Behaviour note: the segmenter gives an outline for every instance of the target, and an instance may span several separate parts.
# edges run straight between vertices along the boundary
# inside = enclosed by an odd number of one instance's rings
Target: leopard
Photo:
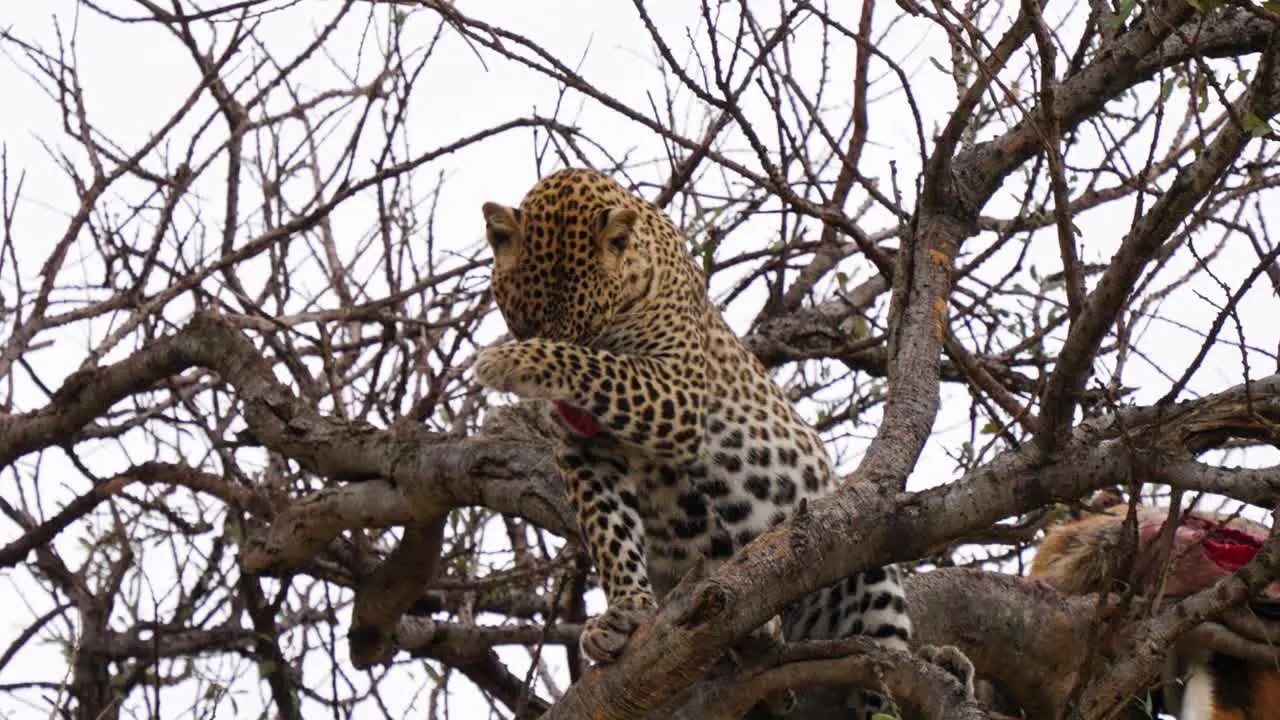
[[[682,233],[663,211],[595,169],[564,169],[539,179],[516,208],[489,201],[481,206],[493,259],[489,291],[514,341],[479,350],[472,366],[479,385],[529,401],[549,402],[562,433],[553,452],[588,553],[606,596],[608,609],[587,621],[579,643],[583,655],[600,665],[615,662],[667,592],[698,562],[715,567],[762,533],[792,517],[801,506],[832,492],[840,482],[817,431],[805,420],[765,366],[734,333],[708,295],[707,282]],[[867,636],[887,649],[908,650],[912,629],[899,568],[875,568],[814,591],[772,621],[783,639],[815,640]],[[896,711],[878,692],[855,690],[849,701],[859,719]]]

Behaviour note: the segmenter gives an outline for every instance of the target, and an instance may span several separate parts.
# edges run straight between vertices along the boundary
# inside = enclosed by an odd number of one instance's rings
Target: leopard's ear
[[[482,205],[482,210],[486,223],[486,237],[492,248],[497,251],[510,245],[513,239],[517,238],[521,231],[519,219],[519,211],[493,202],[487,202]]]
[[[638,218],[638,214],[634,209],[621,207],[606,208],[601,212],[597,222],[599,229],[597,237],[601,247],[620,254],[626,250],[629,244],[634,226]]]

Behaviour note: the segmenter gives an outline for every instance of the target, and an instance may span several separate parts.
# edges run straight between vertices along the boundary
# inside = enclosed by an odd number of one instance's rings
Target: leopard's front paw
[[[477,381],[485,387],[501,392],[509,392],[524,398],[537,397],[536,393],[531,392],[534,384],[534,370],[522,361],[524,354],[519,343],[485,348],[477,353],[473,364],[473,368]]]
[[[923,659],[944,669],[956,678],[965,689],[966,697],[970,699],[975,699],[975,682],[976,668],[970,659],[958,648],[948,645],[940,646],[926,645],[919,648],[917,652]]]
[[[640,626],[654,616],[655,608],[652,604],[641,602],[629,605],[612,605],[604,613],[587,621],[580,639],[580,648],[583,654],[595,663],[602,664],[610,664],[620,658],[631,637]]]

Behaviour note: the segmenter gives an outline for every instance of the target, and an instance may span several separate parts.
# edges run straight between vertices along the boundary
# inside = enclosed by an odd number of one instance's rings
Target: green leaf
[[[929,60],[933,65],[936,68],[941,72],[950,76],[950,72],[934,57],[930,57]]]
[[[1242,117],[1242,125],[1245,130],[1255,137],[1262,137],[1270,134],[1271,128],[1267,122],[1251,111],[1246,111]]]
[[[1136,0],[1122,0],[1115,15],[1110,20],[1109,24],[1112,29],[1118,29],[1122,27],[1131,13],[1136,3]]]

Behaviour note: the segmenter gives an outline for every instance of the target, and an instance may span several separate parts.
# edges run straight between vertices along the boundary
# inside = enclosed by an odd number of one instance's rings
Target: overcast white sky
[[[69,0],[0,3],[0,27],[49,49],[56,47],[56,26],[66,38],[74,34],[76,54],[93,124],[126,149],[136,147],[172,113],[199,77],[186,52],[167,32],[145,24],[120,25],[78,8]],[[640,108],[663,95],[663,82],[650,41],[628,1],[566,2],[503,0],[460,3],[464,11],[530,37],[569,63],[580,60],[581,73],[624,102]],[[483,58],[452,34],[446,33],[413,99],[413,142],[418,149],[439,145],[524,113],[551,114],[558,99],[556,85],[511,63]],[[0,86],[6,93],[0,128],[11,176],[23,172],[25,203],[17,219],[20,252],[37,261],[22,264],[33,272],[75,208],[75,193],[49,153],[75,146],[61,135],[57,106],[27,74],[31,67],[8,47],[8,57],[0,58]],[[529,133],[511,133],[450,157],[434,167],[448,178],[436,220],[436,236],[450,238],[460,250],[481,240],[480,204],[488,199],[515,205],[536,177]],[[902,20],[883,47],[912,73],[928,131],[954,105],[954,90],[929,59],[949,63],[949,52],[937,33],[918,20]],[[915,134],[896,84],[885,76],[876,83],[875,131],[864,168],[888,174],[890,161],[897,161],[899,177],[913,178],[918,164]],[[1165,310],[1173,322],[1154,324],[1146,338],[1164,363],[1179,370],[1199,347],[1199,340],[1176,323],[1203,329],[1224,297],[1221,289],[1209,283]],[[388,9],[356,11],[325,48],[329,62],[308,64],[302,77],[315,91],[341,85],[341,73],[363,73],[361,61],[376,68],[363,17],[385,27]],[[561,117],[610,142],[610,154],[663,158],[661,143],[642,127],[571,94]],[[262,18],[258,34],[277,57],[288,57],[313,39],[316,29],[332,17],[336,3],[309,2]],[[1105,262],[1129,225],[1130,217],[1122,210],[1079,217],[1085,261]],[[1274,351],[1280,338],[1275,294],[1260,286],[1247,297],[1242,310],[1253,345]],[[13,612],[0,622],[0,647],[48,607],[23,604],[32,589],[23,573],[9,572],[0,583]],[[57,680],[65,663],[57,649],[49,647],[0,673],[0,684],[30,679]],[[697,35],[700,21],[695,3],[651,3],[655,19],[669,38],[680,38],[685,27]],[[1243,379],[1237,352],[1225,347],[1220,357],[1199,373],[1193,386],[1203,392],[1225,388]],[[932,443],[911,484],[917,488],[945,481],[954,475],[955,464],[945,453],[957,443]],[[67,337],[61,351],[44,356],[45,381],[55,385],[80,362],[88,338]],[[1229,287],[1253,266],[1253,252],[1240,242],[1216,266]],[[357,201],[334,215],[337,236],[359,238],[369,223]],[[1160,397],[1168,384],[1148,369],[1134,368],[1126,383],[1139,386],[1138,401]],[[0,717],[45,717],[44,707],[14,705],[12,695],[0,693]],[[963,428],[967,422],[967,401],[945,405],[938,429]],[[759,299],[746,299],[728,319],[741,331],[754,315]],[[406,30],[429,37],[437,21],[429,12],[411,16]],[[847,88],[852,58],[833,63],[832,87]],[[1042,271],[1056,271],[1054,240],[1045,237]],[[798,58],[813,57],[818,48],[799,39],[792,50]],[[1003,194],[986,210],[993,213],[1012,208],[1012,195]],[[139,14],[130,2],[103,3],[124,14]],[[1275,360],[1253,364],[1256,375],[1273,372]],[[248,689],[241,708],[253,707],[259,693]],[[655,164],[646,180],[660,180],[666,168]],[[713,294],[731,286],[731,276],[714,282]],[[13,526],[2,526],[0,543],[16,536]],[[220,191],[216,180],[198,190],[211,196]],[[425,676],[405,671],[407,689]],[[755,232],[765,236],[775,227],[763,220]],[[898,9],[884,2],[882,24]],[[848,25],[857,26],[852,3],[847,3]],[[693,113],[684,120],[696,129],[703,118]],[[92,256],[81,257],[87,275],[95,265]],[[836,107],[848,100],[838,93],[827,99]],[[203,211],[217,212],[221,204],[210,199]],[[245,666],[246,688],[252,688],[252,667]],[[84,490],[72,484],[65,489],[68,497]],[[858,458],[855,453],[842,457],[846,468]],[[123,455],[105,463],[127,463]]]

